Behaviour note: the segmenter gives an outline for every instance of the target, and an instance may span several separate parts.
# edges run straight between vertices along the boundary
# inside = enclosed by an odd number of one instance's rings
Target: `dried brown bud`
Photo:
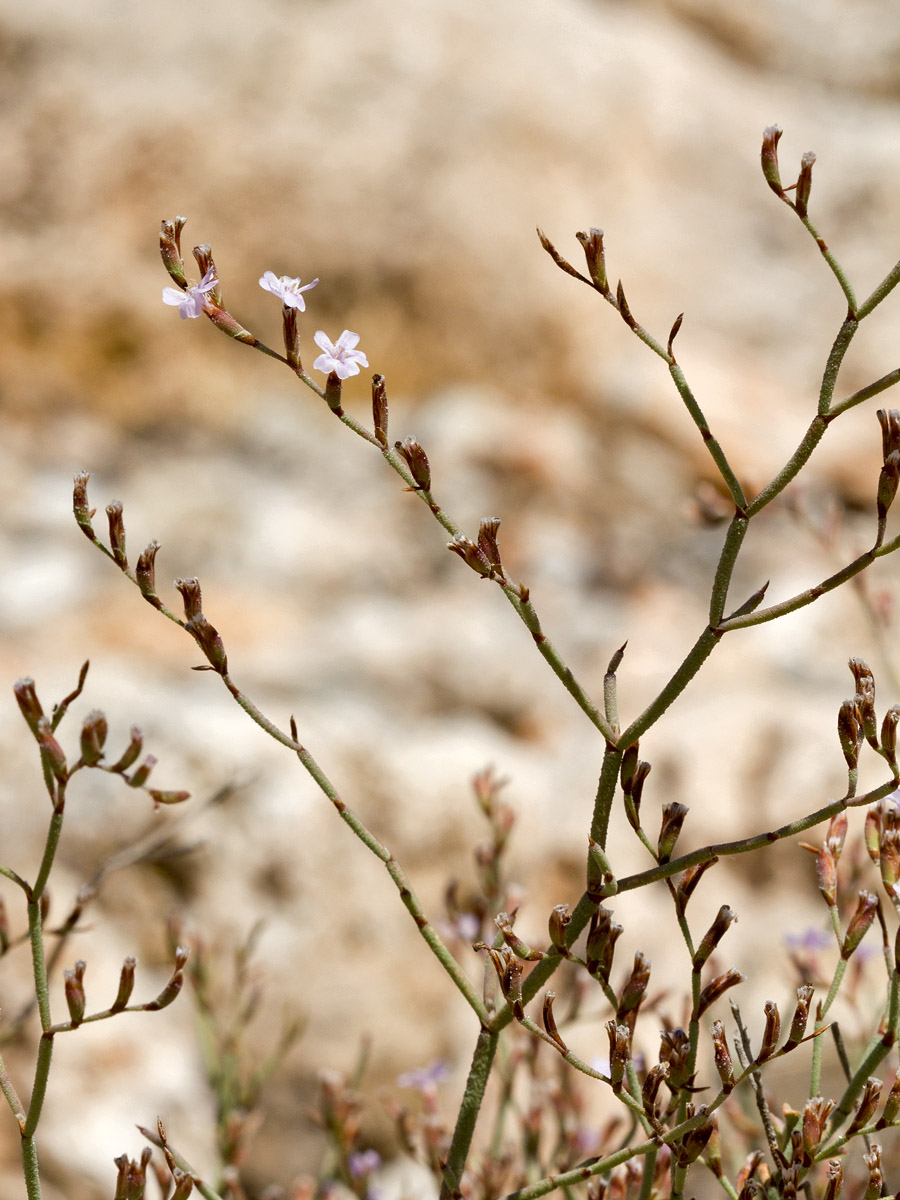
[[[123,1010],[127,1005],[132,993],[135,981],[135,973],[137,961],[134,957],[129,956],[124,959],[120,974],[120,978],[117,996],[110,1008],[110,1012],[118,1012]]]
[[[651,1115],[656,1115],[656,1100],[662,1083],[668,1078],[670,1070],[670,1064],[667,1062],[654,1065],[648,1072],[642,1087],[642,1099],[645,1110]]]
[[[148,754],[142,763],[127,780],[130,787],[135,788],[139,788],[143,787],[157,761],[155,756]]]
[[[897,1121],[898,1114],[900,1114],[900,1073],[895,1078],[886,1101],[884,1109],[878,1123],[878,1128],[881,1128],[894,1125]]]
[[[135,572],[137,583],[142,594],[154,607],[158,608],[162,605],[155,591],[155,560],[161,544],[153,539],[139,557]]]
[[[757,1062],[763,1062],[774,1054],[780,1037],[781,1029],[781,1019],[777,1005],[771,1001],[766,1001],[764,1008],[766,1022],[761,1047],[756,1059]]]
[[[877,415],[882,431],[882,440],[883,460],[887,460],[891,453],[900,449],[900,410],[878,410]]]
[[[874,749],[878,750],[877,728],[875,710],[875,682],[873,673],[863,659],[851,658],[848,664],[854,676],[856,687],[855,703],[866,739]]]
[[[553,1012],[553,1003],[555,999],[555,993],[548,990],[545,994],[542,1012],[542,1018],[545,1029],[548,1035],[564,1055],[568,1053],[568,1048],[559,1033]]]
[[[191,634],[211,665],[218,673],[223,675],[227,673],[227,658],[223,640],[215,628],[201,612],[186,623],[186,628]]]
[[[488,578],[493,577],[493,569],[490,562],[482,550],[463,534],[456,534],[451,541],[447,543],[447,548],[461,557],[466,564],[478,574]]]
[[[175,968],[172,976],[166,986],[155,999],[141,1006],[144,1011],[157,1011],[168,1006],[175,1000],[183,987],[184,979],[183,969],[188,959],[189,951],[182,947],[178,947],[175,956]]]
[[[565,904],[555,905],[552,911],[548,922],[549,934],[553,951],[563,956],[569,956],[569,949],[566,937],[566,930],[571,921],[571,916],[569,912],[569,906]]]
[[[490,564],[492,577],[498,577],[502,579],[504,576],[497,539],[497,534],[500,522],[500,518],[483,518],[480,523],[478,538],[478,546],[482,553]]]
[[[870,1123],[879,1102],[883,1085],[882,1081],[874,1077],[869,1077],[864,1086],[862,1096],[855,1115],[846,1133],[846,1137],[851,1137]]]
[[[833,1100],[827,1100],[820,1096],[809,1098],[805,1103],[802,1118],[802,1144],[806,1162],[811,1162],[814,1158],[822,1138],[829,1117],[835,1106]]]
[[[817,157],[812,151],[807,151],[802,155],[800,172],[796,186],[795,195],[795,209],[800,217],[806,218],[808,214],[808,205],[812,180],[812,169]]]
[[[532,949],[514,932],[512,920],[507,913],[501,912],[495,918],[495,922],[509,948],[520,958],[527,961],[540,961],[544,956],[541,951]]]
[[[881,527],[885,521],[887,514],[896,496],[900,479],[900,450],[894,450],[886,458],[880,472],[877,490],[876,503],[877,517]],[[879,531],[883,535],[883,528]]]
[[[840,1160],[835,1159],[829,1161],[827,1172],[827,1185],[825,1194],[823,1200],[839,1200],[842,1191],[843,1181],[843,1169]]]
[[[189,621],[202,614],[202,595],[198,579],[194,577],[185,579],[179,578],[174,581],[174,587],[180,592],[183,602],[185,618]]]
[[[587,232],[576,232],[576,238],[581,244],[584,251],[590,277],[596,288],[604,295],[609,295],[609,290],[603,241],[604,235],[602,229],[593,227]]]
[[[764,176],[771,189],[780,197],[784,198],[785,194],[781,182],[777,152],[777,147],[783,131],[778,125],[771,125],[764,130],[761,157],[761,163]]]
[[[896,754],[897,744],[897,728],[900,721],[900,705],[895,704],[890,707],[886,713],[881,726],[881,747],[891,767],[896,771],[898,766]]]
[[[138,727],[132,726],[130,732],[130,743],[117,762],[108,768],[110,772],[121,773],[130,768],[140,755],[143,743],[142,734]]]
[[[406,461],[415,484],[415,489],[429,492],[431,487],[431,472],[426,453],[423,448],[414,437],[408,436],[402,441],[396,441],[394,447]]]
[[[215,286],[206,293],[206,298],[210,304],[218,308],[222,307],[223,301],[218,272],[211,253],[211,248],[209,244],[201,244],[194,247],[192,252],[197,263],[201,277],[205,276],[211,271],[215,279]]]
[[[67,969],[63,971],[65,997],[73,1029],[78,1026],[84,1018],[85,1004],[85,995],[83,981],[86,964],[83,960],[77,960],[74,969]]]
[[[35,738],[39,738],[41,720],[44,718],[44,712],[36,694],[34,680],[28,676],[17,680],[13,687],[14,693],[21,712]]]
[[[626,1025],[633,1034],[638,1011],[645,997],[650,978],[651,966],[650,959],[639,950],[635,955],[632,971],[622,990],[616,1014],[616,1022]]]
[[[630,780],[629,789],[625,794],[625,808],[626,816],[632,828],[636,830],[640,830],[640,810],[643,788],[646,780],[651,770],[651,764],[644,761],[638,761]]]
[[[180,245],[180,238],[181,232],[186,222],[185,218],[177,216],[172,220],[165,220],[161,221],[160,240],[160,250],[163,263],[170,276],[179,287],[186,289],[187,285]]]
[[[695,971],[701,969],[732,923],[737,920],[737,914],[728,906],[722,905],[712,925],[705,935],[695,953],[692,964]]]
[[[125,532],[123,516],[123,504],[119,501],[114,501],[105,508],[108,519],[110,546],[116,563],[124,572],[128,565],[125,546]]]
[[[878,899],[874,894],[865,890],[860,890],[857,908],[848,925],[841,952],[841,957],[846,960],[850,958],[857,948],[873,922],[878,911]]]
[[[860,737],[860,726],[855,702],[851,700],[845,700],[840,707],[838,717],[838,733],[842,751],[849,770],[855,770],[858,764]]]
[[[620,779],[622,790],[625,795],[630,795],[632,790],[632,784],[639,758],[639,742],[635,741],[627,747],[623,754],[620,769]]]
[[[810,1005],[814,991],[813,985],[803,984],[797,990],[797,1005],[793,1016],[788,1038],[784,1046],[785,1051],[793,1049],[803,1040],[808,1022],[810,1010]]]
[[[89,507],[87,492],[87,485],[90,478],[90,472],[84,471],[75,475],[73,493],[73,510],[77,524],[91,541],[96,540],[92,525],[91,519],[95,511]]]
[[[293,305],[284,304],[282,308],[283,332],[283,339],[286,357],[289,365],[298,373],[302,371],[302,364],[300,354],[300,340],[298,318],[299,310]]]
[[[689,810],[686,806],[677,802],[672,802],[663,806],[661,826],[658,842],[658,856],[661,864],[669,861],[678,839],[685,819]]]
[[[50,722],[44,716],[38,720],[37,731],[37,740],[40,748],[42,761],[50,770],[55,778],[64,782],[67,778],[67,764],[64,752],[60,744],[53,735]]]
[[[868,1170],[869,1174],[863,1200],[879,1200],[883,1192],[883,1177],[881,1169],[881,1147],[874,1143],[870,1153],[863,1156],[863,1160]]]
[[[92,710],[85,719],[81,733],[81,753],[82,759],[86,766],[94,766],[103,758],[103,747],[105,743],[108,731],[108,724],[104,714],[98,710]]]
[[[592,915],[585,947],[586,966],[590,974],[595,975],[605,983],[608,982],[612,966],[616,941],[623,931],[623,927],[612,920],[612,912],[600,905]]]
[[[342,381],[340,377],[336,372],[332,371],[327,377],[326,381],[324,398],[330,409],[335,415],[339,417],[343,415],[342,401]]]
[[[836,907],[837,869],[837,863],[833,853],[826,842],[817,854],[816,863],[816,876],[818,889],[830,908]]]
[[[372,375],[372,404],[374,432],[377,440],[383,449],[388,449],[388,403],[385,378],[381,373]]]
[[[744,982],[745,976],[735,968],[731,968],[725,973],[714,978],[701,991],[697,1007],[697,1017],[701,1016],[712,1004],[718,1000],[725,991],[738,984]]]
[[[719,1075],[723,1091],[728,1095],[735,1085],[733,1063],[726,1039],[724,1024],[718,1020],[713,1023],[711,1032],[713,1043],[716,1069]]]
[[[679,875],[677,885],[675,889],[675,902],[679,913],[683,916],[694,890],[706,871],[718,862],[718,858],[708,858],[706,862],[698,863],[686,870],[683,875]]]
[[[688,1034],[681,1027],[673,1030],[662,1032],[659,1057],[660,1063],[667,1064],[669,1069],[668,1081],[671,1091],[677,1092],[690,1083],[690,1077],[687,1070],[690,1052],[690,1040]]]
[[[630,1032],[627,1026],[617,1024],[613,1019],[605,1024],[609,1039],[610,1080],[614,1093],[621,1090],[627,1064],[630,1057]]]
[[[633,316],[631,312],[626,299],[622,282],[620,280],[617,286],[616,295],[616,300],[618,311],[627,325],[633,330],[638,329],[638,323]]]

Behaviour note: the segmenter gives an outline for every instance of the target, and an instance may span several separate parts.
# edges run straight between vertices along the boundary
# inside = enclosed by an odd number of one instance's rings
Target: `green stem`
[[[36,1146],[33,1137],[22,1138],[22,1148],[23,1170],[28,1200],[42,1200],[42,1195]]]
[[[857,310],[857,316],[860,321],[869,314],[877,305],[881,303],[900,282],[900,262],[898,262],[889,273]]]
[[[401,900],[415,922],[421,935],[484,1026],[488,1023],[489,1015],[482,1000],[435,928],[426,917],[420,902],[411,887],[405,873],[387,846],[374,836],[364,823],[345,803],[330,780],[313,757],[302,745],[271,722],[226,674],[222,678],[231,695],[246,713],[273,738],[294,751],[303,766],[335,808],[341,818],[359,839],[384,865],[399,892]]]
[[[672,361],[669,365],[670,374],[692,419],[697,427],[710,454],[727,488],[736,507],[742,511],[746,505],[746,500],[743,490],[720,445],[712,433],[705,416],[694,396],[680,367],[677,362]]]
[[[461,1195],[460,1185],[497,1047],[498,1033],[482,1029],[479,1033],[470,1070],[446,1162],[440,1196],[441,1200],[455,1200]]]
[[[801,222],[814,239],[826,262],[837,280],[846,299],[851,313],[857,312],[857,304],[854,291],[843,269],[808,217],[798,215]],[[796,212],[796,207],[790,199],[784,197],[789,206]]]
[[[749,525],[749,519],[739,511],[733,518],[729,527],[717,566],[710,598],[709,623],[711,628],[715,628],[723,617],[729,588],[738,555]]]
[[[602,849],[606,847],[610,817],[616,789],[623,752],[608,745],[605,749],[593,812],[590,836]]]
[[[895,369],[877,380],[847,397],[829,410],[829,416],[833,418],[897,384],[900,380],[900,367]]]
[[[842,361],[853,338],[859,327],[859,319],[853,313],[851,304],[851,309],[844,321],[831,348],[823,374],[819,397],[818,414],[823,417],[828,415]]]
[[[682,663],[660,693],[622,734],[615,745],[622,751],[634,742],[650,727],[655,723],[685,689],[717,645],[721,635],[720,629],[706,627]]]
[[[900,973],[895,969],[892,973],[889,990],[887,1028],[884,1034],[873,1041],[844,1093],[831,1118],[831,1130],[835,1130],[850,1114],[866,1082],[896,1043],[898,1035],[898,1018],[900,1018]]]
[[[753,516],[772,501],[799,473],[809,459],[828,427],[828,420],[817,414],[812,420],[798,447],[785,465],[764,489],[760,491],[748,505],[746,511],[748,518]]]

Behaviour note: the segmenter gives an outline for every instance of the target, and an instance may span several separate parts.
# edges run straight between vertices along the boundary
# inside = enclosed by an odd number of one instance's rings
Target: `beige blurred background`
[[[190,671],[198,655],[85,541],[70,518],[71,474],[89,468],[94,505],[123,500],[131,555],[158,537],[160,581],[197,573],[238,682],[283,726],[289,717],[345,797],[392,847],[436,918],[448,878],[472,886],[471,850],[484,835],[468,786],[472,774],[493,763],[520,817],[510,867],[528,895],[518,922],[526,938],[544,939],[548,906],[579,898],[585,835],[603,747],[501,597],[444,550],[444,534],[384,466],[279,365],[162,306],[159,219],[185,214],[184,246],[211,242],[230,311],[264,341],[279,345],[279,304],[256,286],[263,270],[320,280],[301,319],[308,366],[314,330],[357,330],[371,367],[387,376],[393,438],[415,433],[431,457],[437,500],[472,534],[481,516],[498,515],[507,569],[529,585],[546,630],[594,696],[612,651],[629,640],[619,686],[626,721],[656,693],[701,629],[721,534],[695,518],[715,476],[664,368],[596,295],[552,266],[533,233],[537,224],[577,263],[576,229],[605,228],[611,279],[622,279],[634,315],[661,339],[684,310],[677,352],[713,427],[749,489],[761,487],[795,447],[814,409],[821,369],[845,305],[807,233],[766,187],[757,164],[763,126],[780,122],[785,180],[808,148],[818,153],[810,213],[865,295],[900,253],[900,22],[890,0],[567,0],[452,4],[444,0],[190,0],[0,3],[0,330],[0,494],[3,861],[31,875],[47,805],[9,684],[33,674],[46,705],[68,692],[85,657],[93,666],[68,736],[90,706],[107,711],[114,748],[136,722],[160,760],[154,781],[193,792],[192,808],[150,816],[140,798],[91,779],[73,788],[53,904],[61,916],[95,868],[151,832],[171,831],[183,857],[110,875],[69,958],[86,957],[89,1007],[107,1001],[124,954],[138,954],[143,999],[166,977],[164,922],[173,912],[226,948],[260,920],[271,1030],[285,997],[308,1018],[307,1033],[274,1086],[249,1177],[258,1188],[315,1167],[320,1151],[304,1115],[319,1067],[351,1068],[364,1035],[373,1035],[372,1087],[440,1057],[449,1063],[448,1112],[459,1095],[476,1031],[471,1015],[430,960],[383,870],[355,843],[298,765],[249,722],[212,677]],[[650,814],[672,799],[691,806],[683,844],[753,832],[820,805],[844,788],[834,717],[849,688],[848,655],[867,657],[890,704],[893,629],[875,631],[860,600],[847,592],[778,624],[733,636],[641,749],[654,767],[644,800]],[[110,1196],[113,1155],[142,1146],[133,1124],[163,1117],[175,1142],[210,1164],[209,1111],[188,1002],[171,1010],[86,1029],[59,1046],[42,1147],[50,1200]],[[869,543],[880,448],[874,402],[851,412],[827,437],[802,490],[809,522],[778,504],[749,537],[734,602],[770,578],[773,600],[816,582]],[[742,916],[723,950],[723,967],[768,961],[784,978],[747,984],[747,1007],[790,994],[781,934],[820,920],[808,855],[785,847],[767,862],[751,857],[697,896],[697,928],[726,901]],[[620,902],[623,962],[641,947],[653,956],[657,982],[686,967],[671,941],[663,893]],[[847,394],[897,365],[897,297],[859,333],[837,392]],[[871,572],[870,603],[888,611],[897,566],[884,560]],[[24,993],[21,961],[4,960],[2,1009],[14,1012]],[[11,1121],[5,1121],[2,1196],[19,1196]],[[366,373],[345,387],[346,408],[368,420]],[[834,503],[845,516],[831,548],[815,536]],[[645,861],[617,826],[623,870]],[[605,1053],[598,1023],[581,1032],[584,1052]],[[226,785],[234,795],[215,809],[205,803]]]

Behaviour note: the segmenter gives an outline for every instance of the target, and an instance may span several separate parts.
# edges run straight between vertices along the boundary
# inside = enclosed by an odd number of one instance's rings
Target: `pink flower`
[[[178,307],[181,319],[193,319],[199,317],[206,309],[206,294],[218,285],[214,268],[210,268],[203,277],[199,285],[195,285],[184,291],[171,287],[162,288],[162,299],[165,304]]]
[[[314,340],[323,352],[314,362],[314,369],[328,374],[333,372],[342,380],[359,373],[359,365],[368,367],[368,361],[365,354],[355,349],[359,341],[359,335],[348,330],[344,330],[336,343],[332,343],[322,330],[315,332]]]
[[[259,286],[265,290],[279,297],[285,307],[296,308],[304,312],[306,305],[302,293],[312,288],[319,282],[318,278],[307,284],[302,286],[300,278],[284,276],[278,277],[271,271],[266,271],[259,281]]]

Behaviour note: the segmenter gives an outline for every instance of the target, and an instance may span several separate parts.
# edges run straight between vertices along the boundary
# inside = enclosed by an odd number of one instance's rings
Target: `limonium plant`
[[[900,263],[862,300],[809,214],[814,154],[803,154],[796,182],[783,184],[778,154],[781,129],[773,125],[763,135],[761,162],[765,183],[808,231],[847,310],[828,352],[806,431],[794,451],[760,490],[747,488],[714,433],[675,353],[682,316],[661,339],[640,324],[620,283],[610,282],[602,230],[579,232],[585,265],[577,268],[538,230],[542,246],[556,265],[613,310],[667,371],[718,475],[727,506],[719,556],[710,581],[707,619],[659,692],[640,713],[620,713],[616,686],[626,649],[611,647],[601,695],[593,697],[550,639],[527,584],[514,578],[501,557],[498,517],[484,517],[477,530],[462,530],[442,503],[425,448],[410,434],[391,440],[386,377],[371,376],[371,425],[349,412],[343,386],[369,364],[358,333],[314,331],[316,379],[302,365],[303,315],[315,284],[265,270],[259,285],[281,301],[283,352],[265,344],[230,315],[209,245],[193,248],[201,282],[189,281],[181,248],[184,217],[162,221],[159,249],[172,282],[162,296],[185,319],[207,318],[225,334],[281,363],[395,474],[466,568],[498,587],[558,682],[585,717],[585,737],[598,739],[603,754],[577,895],[565,897],[547,914],[547,937],[535,946],[520,937],[507,864],[515,813],[496,774],[487,768],[473,779],[474,799],[490,834],[477,853],[478,897],[464,900],[450,886],[443,913],[426,913],[409,876],[371,823],[343,796],[303,740],[293,717],[284,724],[261,710],[240,684],[194,578],[176,579],[177,608],[157,586],[155,540],[132,563],[126,552],[122,504],[107,506],[108,537],[97,534],[86,472],[75,477],[74,515],[81,530],[164,618],[180,626],[247,717],[297,759],[363,849],[382,862],[423,942],[471,1012],[472,1055],[463,1093],[451,1098],[446,1064],[411,1064],[398,1082],[401,1098],[384,1102],[395,1126],[397,1152],[423,1167],[416,1194],[448,1200],[533,1200],[554,1193],[591,1200],[648,1200],[723,1193],[731,1200],[798,1196],[873,1200],[900,1186],[897,1126],[900,1122],[897,1040],[900,1010],[900,779],[897,750],[900,700],[879,708],[872,668],[852,657],[847,699],[836,698],[836,751],[847,768],[844,794],[741,839],[686,848],[689,809],[675,801],[649,805],[651,764],[641,757],[641,740],[687,688],[723,639],[805,608],[900,549],[900,533],[889,534],[889,514],[900,483],[900,410],[875,412],[882,464],[871,484],[871,542],[861,554],[796,594],[769,599],[765,583],[746,596],[731,596],[734,573],[750,523],[791,488],[836,419],[900,382],[900,366],[847,395],[839,387],[843,360],[859,328],[900,282]],[[0,1085],[21,1134],[28,1200],[41,1196],[36,1137],[54,1037],[87,1021],[167,1004],[190,969],[183,950],[175,949],[173,980],[155,1001],[129,1004],[133,967],[126,964],[118,996],[110,1006],[86,1016],[83,961],[64,974],[68,1019],[53,1023],[47,979],[66,939],[64,923],[49,962],[42,903],[70,777],[84,769],[102,769],[145,791],[149,760],[131,749],[108,765],[103,718],[93,713],[82,730],[80,756],[71,767],[55,735],[71,696],[46,719],[28,680],[17,685],[17,697],[38,750],[52,815],[45,853],[32,883],[7,866],[1,872],[24,896],[41,1028],[34,1083],[26,1103],[1,1066]],[[797,981],[789,1009],[770,1001],[746,1016],[740,1001],[744,974],[719,962],[737,913],[724,898],[711,925],[693,920],[692,896],[713,888],[722,858],[759,854],[788,839],[808,858],[827,917],[827,932],[783,929]],[[317,1114],[330,1150],[289,1192],[272,1188],[267,1197],[385,1196],[384,1163],[363,1135],[362,1070],[349,1077],[324,1069]],[[177,1131],[147,1130],[148,1148],[140,1161],[117,1159],[116,1200],[141,1200],[153,1183],[166,1200],[198,1193],[211,1200],[245,1196],[232,1125],[220,1127],[219,1162],[198,1168],[177,1151]],[[645,952],[621,962],[618,897],[658,884],[668,892],[673,933],[686,950],[684,979],[654,978]],[[587,1010],[606,1023],[594,1056],[586,1060],[572,1051],[570,1030]],[[620,809],[647,865],[624,875],[621,846],[609,835],[613,810]],[[865,1033],[845,1037],[834,1017],[839,995],[870,1021]],[[860,792],[859,767],[863,753],[878,761],[883,776],[876,787]],[[156,804],[185,797],[149,792]],[[793,1071],[771,1070],[789,1057]]]

